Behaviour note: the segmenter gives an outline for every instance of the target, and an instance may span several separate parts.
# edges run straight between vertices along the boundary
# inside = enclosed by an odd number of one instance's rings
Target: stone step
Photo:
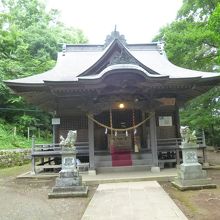
[[[117,166],[113,167],[100,167],[96,168],[97,173],[114,172],[122,172],[137,171],[149,171],[151,167],[150,165],[141,165],[137,166],[119,166],[115,167]]]
[[[138,153],[134,153],[133,155],[132,153],[132,159],[152,159],[152,154],[150,153],[146,154],[148,153],[142,154]]]
[[[107,161],[111,160],[111,155],[101,155],[103,156],[99,155],[96,155],[95,157],[95,161]]]
[[[95,166],[98,167],[108,167],[112,166],[112,161],[110,160],[107,160],[103,161],[95,161]]]
[[[137,160],[132,160],[134,166],[135,165],[152,165],[152,158],[150,159],[144,159],[138,160],[136,159]]]
[[[151,153],[147,154],[132,153],[131,155],[132,159],[132,160],[136,160],[137,158],[137,160],[142,159],[152,159],[152,155]],[[95,161],[108,161],[112,159],[112,156],[110,155],[95,155]]]
[[[132,160],[132,164],[135,165],[150,165],[148,166],[152,165],[152,159],[144,159],[140,160]],[[109,161],[105,160],[107,161],[96,161],[95,163],[96,167],[111,167],[112,165],[112,160],[107,160]]]

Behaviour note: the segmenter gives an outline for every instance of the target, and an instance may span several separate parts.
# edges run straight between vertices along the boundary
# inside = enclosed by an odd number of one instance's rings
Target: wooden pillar
[[[152,154],[153,166],[151,170],[153,172],[159,172],[160,170],[158,166],[158,157],[157,140],[156,127],[156,123],[155,112],[154,112],[150,119],[150,132],[151,148]]]
[[[35,152],[35,137],[33,134],[32,139],[32,148],[31,153],[32,151],[31,155],[32,153],[31,157],[32,167],[32,173],[35,174],[36,174],[35,161],[34,150]]]
[[[206,143],[204,129],[202,132],[202,143],[203,157],[203,165],[204,167],[208,167],[209,165],[207,157],[207,154]]]
[[[176,129],[176,137],[179,138],[181,137],[180,130],[180,121],[179,112],[179,108],[177,105],[175,111],[175,115]]]
[[[144,145],[147,145],[147,137],[148,133],[147,135],[146,123],[145,122],[142,126],[143,132],[143,141]],[[146,118],[145,115],[146,117],[145,112],[142,111],[142,120],[143,120]]]
[[[56,142],[56,125],[53,125],[53,132],[52,134],[53,144],[57,143]]]
[[[94,148],[94,123],[89,117],[88,119],[88,134],[89,150],[89,158],[90,170],[95,170],[95,163]]]

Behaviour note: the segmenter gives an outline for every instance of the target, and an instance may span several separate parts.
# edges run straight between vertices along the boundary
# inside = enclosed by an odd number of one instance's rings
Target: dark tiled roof
[[[117,38],[106,47],[103,45],[66,45],[66,49],[64,53],[62,52],[58,53],[58,57],[57,62],[54,68],[46,72],[29,77],[6,81],[6,84],[42,84],[46,81],[52,81],[56,82],[63,81],[78,81],[79,78],[83,80],[83,76],[79,76],[94,65],[98,64],[99,62],[106,53],[112,53],[108,51],[115,48],[110,46],[118,40],[118,44],[123,45],[124,49],[129,52],[132,57],[144,66],[146,67],[146,69],[133,65],[132,68],[136,68],[141,71],[149,77],[167,77],[175,79],[188,78],[210,78],[220,76],[220,74],[218,73],[196,71],[182,68],[174,65],[167,59],[165,54],[162,52],[157,43],[143,44],[122,44]],[[108,65],[107,67],[97,74],[86,75],[84,79],[92,79],[100,77],[107,72],[113,69],[130,68],[132,64],[128,63],[123,65],[114,64],[110,66]],[[148,71],[149,68],[159,74],[159,76],[155,74],[150,74]]]

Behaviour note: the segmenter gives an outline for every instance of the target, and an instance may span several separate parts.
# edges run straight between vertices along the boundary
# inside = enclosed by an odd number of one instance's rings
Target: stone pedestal
[[[69,148],[62,151],[62,169],[59,174],[59,177],[56,178],[55,187],[52,188],[52,192],[48,193],[48,198],[55,198],[74,197],[80,197],[87,196],[88,192],[88,186],[83,185],[82,182],[82,178],[79,174],[76,163],[76,153],[75,148]]]
[[[216,188],[216,185],[211,183],[211,179],[207,178],[207,174],[205,170],[202,170],[202,166],[198,161],[197,150],[198,146],[196,144],[190,143],[183,143],[180,148],[182,149],[183,158],[183,162],[177,169],[177,177],[172,183],[174,186],[181,190],[199,189],[208,188]]]

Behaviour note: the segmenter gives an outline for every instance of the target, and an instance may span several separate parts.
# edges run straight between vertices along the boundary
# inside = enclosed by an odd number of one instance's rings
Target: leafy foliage
[[[0,120],[0,151],[1,149],[20,148],[29,148],[31,145],[32,139],[31,141],[31,137],[29,141],[27,138],[27,134],[23,135],[23,134],[21,135],[19,131],[20,128],[15,124],[10,124],[5,121],[1,119]],[[42,136],[40,137],[38,136],[37,140],[36,138],[37,143],[45,143],[45,141],[49,143],[52,141],[48,140],[52,137],[49,135]],[[15,136],[15,132],[14,130],[16,126],[18,133]],[[31,134],[35,134],[37,137],[37,132],[35,131],[36,132]]]
[[[213,11],[217,6],[219,2],[219,0],[202,0],[204,1],[198,0],[184,0],[181,8],[178,13],[178,18],[181,19],[186,19],[193,20],[198,19],[203,20],[207,20]]]
[[[220,5],[219,0],[206,0],[202,1],[198,0],[184,0],[181,8],[178,13],[177,20],[167,26],[162,28],[158,36],[156,36],[154,40],[159,40],[163,39],[166,43],[165,48],[168,58],[175,64],[182,67],[192,69],[206,71],[220,71]],[[181,123],[184,125],[190,125],[192,129],[204,129],[208,139],[208,143],[214,145],[220,145],[220,89],[217,87],[188,103],[181,111]]]
[[[59,12],[56,10],[46,11],[45,4],[39,0],[1,0],[0,3],[0,108],[36,109],[36,108],[28,104],[21,98],[15,95],[7,88],[3,82],[3,80],[12,79],[29,76],[35,74],[40,73],[52,68],[55,64],[60,43],[84,43],[88,41],[80,30],[70,27],[66,27],[58,20]],[[48,117],[41,113],[34,114],[34,115],[24,111],[17,112],[14,115],[14,111],[1,111],[1,117],[12,123],[16,123],[24,128],[31,125],[34,126],[40,121],[45,124],[49,121]]]

